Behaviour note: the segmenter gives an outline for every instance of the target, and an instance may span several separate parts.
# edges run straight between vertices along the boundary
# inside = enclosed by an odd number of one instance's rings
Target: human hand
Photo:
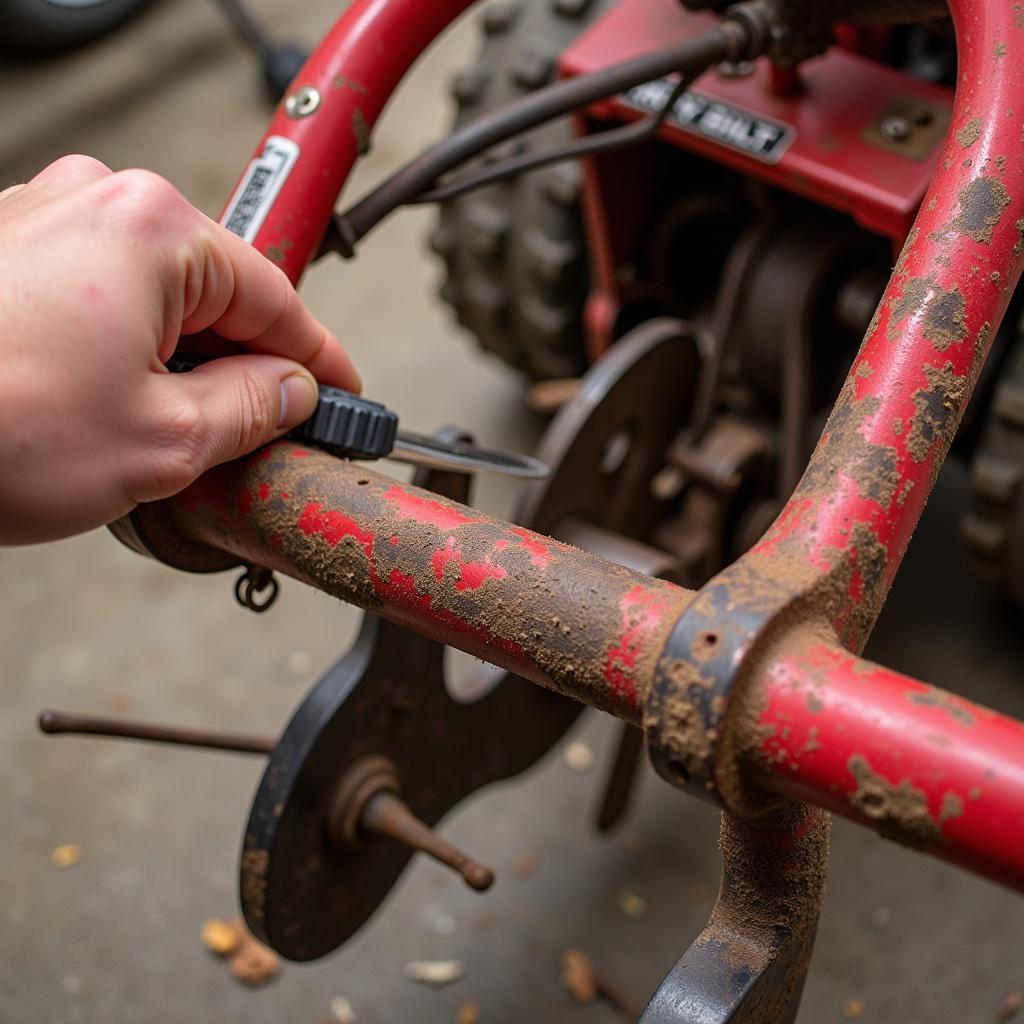
[[[316,380],[357,392],[361,382],[338,340],[305,309],[285,275],[256,250],[196,210],[169,183],[147,171],[113,172],[90,157],[70,156],[56,161],[27,183],[0,192],[0,544],[19,544],[55,539],[102,525],[130,511],[137,503],[168,497],[184,488],[209,467],[244,455],[310,417],[316,403]],[[181,338],[207,329],[245,351],[214,360],[186,374],[169,374],[164,366]]]

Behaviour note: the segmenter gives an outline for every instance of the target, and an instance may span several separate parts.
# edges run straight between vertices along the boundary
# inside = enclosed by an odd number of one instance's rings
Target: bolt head
[[[311,86],[302,86],[286,98],[284,108],[286,115],[293,119],[301,119],[314,113],[321,103],[321,97],[319,91]]]
[[[890,142],[903,142],[911,135],[912,127],[908,119],[901,116],[894,115],[884,118],[879,127],[880,134]]]

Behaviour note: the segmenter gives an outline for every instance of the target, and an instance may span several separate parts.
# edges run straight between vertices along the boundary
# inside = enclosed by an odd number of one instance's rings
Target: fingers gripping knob
[[[336,388],[321,385],[318,405],[311,418],[291,431],[292,437],[336,454],[355,459],[377,459],[388,455],[393,449],[398,426],[398,416],[382,404]]]

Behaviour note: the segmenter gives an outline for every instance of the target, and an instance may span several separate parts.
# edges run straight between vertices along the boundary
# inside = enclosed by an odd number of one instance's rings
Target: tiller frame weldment
[[[643,1020],[791,1020],[811,946],[825,873],[828,817],[806,803],[838,813],[901,842],[1024,892],[1024,724],[864,660],[861,651],[875,623],[1024,265],[1024,31],[1011,4],[951,0],[960,63],[952,123],[938,168],[868,332],[802,479],[773,526],[755,547],[695,594],[357,465],[285,441],[215,470],[175,499],[136,510],[134,526],[148,549],[178,567],[205,572],[245,563],[280,571],[419,633],[643,727],[651,760],[664,779],[723,807],[724,887],[712,921],[653,1000]],[[252,243],[297,280],[324,238],[337,195],[403,72],[470,0],[357,0],[338,22],[290,88],[304,103],[284,101],[258,152],[283,137],[302,152]],[[716,37],[721,59],[744,55],[755,20],[723,21]],[[724,977],[702,967],[709,962],[733,964]],[[766,18],[772,4],[742,5]]]

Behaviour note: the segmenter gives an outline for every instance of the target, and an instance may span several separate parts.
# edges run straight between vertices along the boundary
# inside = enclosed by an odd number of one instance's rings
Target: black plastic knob
[[[387,456],[393,449],[398,426],[398,416],[382,404],[336,388],[321,385],[319,402],[312,417],[290,432],[291,437],[341,456],[354,459],[377,459]]]
[[[389,455],[394,447],[398,424],[398,416],[382,404],[330,386],[320,385],[318,405],[312,417],[291,431],[290,437],[342,457],[353,459],[378,459]],[[177,353],[166,364],[171,373],[189,372],[210,359],[207,354]]]

